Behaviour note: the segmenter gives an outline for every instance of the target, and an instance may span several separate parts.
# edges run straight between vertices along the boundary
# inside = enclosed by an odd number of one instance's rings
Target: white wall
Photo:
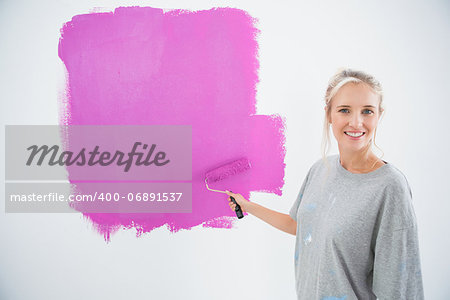
[[[287,118],[287,147],[285,184],[282,197],[257,193],[252,194],[251,200],[286,213],[292,204],[309,167],[320,155],[320,148],[323,106],[322,99],[328,79],[338,67],[347,66],[362,69],[374,74],[384,85],[387,111],[377,136],[378,143],[385,153],[384,159],[394,164],[405,173],[413,190],[415,210],[418,220],[425,293],[427,299],[446,299],[450,297],[449,219],[450,201],[448,190],[450,164],[446,155],[450,152],[449,132],[450,40],[450,4],[446,1],[324,1],[318,3],[311,1],[216,1],[174,0],[170,1],[2,0],[0,4],[0,71],[1,125],[10,124],[58,124],[57,95],[64,81],[63,69],[57,54],[59,28],[74,15],[89,12],[92,8],[136,5],[167,8],[206,9],[217,6],[228,6],[244,9],[259,20],[260,38],[260,83],[258,87],[258,114],[279,113]],[[93,229],[90,223],[77,214],[0,214],[0,299],[291,299],[295,299],[293,258],[294,237],[281,232],[251,216],[237,222],[238,226],[232,230],[195,228],[171,235],[164,227],[136,239],[135,230],[123,230],[114,235],[108,245]],[[0,185],[0,194],[4,204],[4,185]],[[4,143],[4,130],[0,130],[0,140]],[[0,178],[4,181],[3,162]],[[4,162],[4,144],[0,158]]]

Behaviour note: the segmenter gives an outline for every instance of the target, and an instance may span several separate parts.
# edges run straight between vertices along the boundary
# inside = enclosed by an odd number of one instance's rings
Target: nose
[[[349,126],[354,128],[357,129],[361,127],[362,127],[362,116],[358,113],[354,113],[350,118],[349,122]]]

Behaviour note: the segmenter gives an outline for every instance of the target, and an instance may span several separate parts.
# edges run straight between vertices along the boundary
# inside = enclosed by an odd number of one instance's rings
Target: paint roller
[[[250,163],[247,158],[241,158],[230,163],[226,164],[207,172],[205,175],[205,180],[206,188],[211,191],[218,192],[226,194],[226,191],[211,189],[208,185],[208,180],[210,184],[219,181],[223,180],[229,177],[234,175],[245,171],[251,168]],[[244,217],[242,210],[240,206],[232,196],[230,196],[231,201],[236,204],[235,211],[238,218],[240,219]]]

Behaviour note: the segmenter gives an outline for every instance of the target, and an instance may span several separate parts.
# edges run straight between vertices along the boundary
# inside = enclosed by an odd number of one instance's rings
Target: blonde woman
[[[299,299],[423,299],[423,293],[416,218],[411,202],[412,194],[405,176],[394,166],[376,156],[372,151],[377,127],[384,110],[382,88],[378,81],[364,72],[347,69],[338,72],[331,79],[325,95],[325,111],[323,159],[316,162],[310,169],[304,181],[297,198],[288,214],[279,213],[247,200],[239,194],[227,192],[228,196],[233,196],[242,209],[281,230],[296,236],[295,261],[296,291]],[[329,142],[329,127],[331,127],[339,149],[339,155],[325,157]],[[228,199],[231,210],[236,206]]]

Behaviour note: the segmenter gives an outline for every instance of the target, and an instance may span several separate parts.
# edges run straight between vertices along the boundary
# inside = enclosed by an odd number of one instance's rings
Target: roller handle
[[[239,219],[243,218],[244,216],[242,210],[240,206],[236,201],[234,197],[230,196],[231,201],[236,205],[235,207],[235,211],[238,218]]]

